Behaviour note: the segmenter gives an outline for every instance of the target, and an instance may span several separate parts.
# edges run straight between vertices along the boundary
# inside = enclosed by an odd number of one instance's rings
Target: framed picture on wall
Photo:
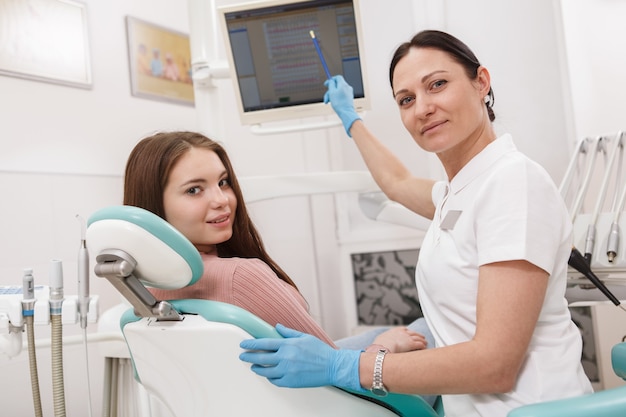
[[[0,74],[22,78],[53,83],[82,88],[91,88],[92,82],[86,9],[86,4],[71,0],[28,1],[20,0],[0,0]]]
[[[133,96],[194,106],[194,93],[191,75],[191,54],[189,36],[183,33],[162,27],[127,15],[126,21],[131,90]]]

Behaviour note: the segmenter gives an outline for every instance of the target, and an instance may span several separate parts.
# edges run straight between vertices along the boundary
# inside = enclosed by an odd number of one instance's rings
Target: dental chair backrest
[[[249,365],[239,360],[239,341],[252,337],[281,337],[272,326],[243,309],[233,305],[207,300],[156,300],[145,286],[170,289],[183,287],[197,281],[204,271],[200,254],[184,236],[161,218],[143,209],[129,206],[114,206],[100,210],[89,218],[87,233],[89,251],[96,256],[95,274],[107,279],[126,297],[133,307],[122,316],[121,325],[135,369],[136,379],[176,417],[187,417],[217,415],[285,416],[356,416],[360,417],[409,416],[438,417],[437,413],[418,396],[391,394],[383,399],[369,394],[357,395],[332,387],[301,389],[279,388],[250,371]]]

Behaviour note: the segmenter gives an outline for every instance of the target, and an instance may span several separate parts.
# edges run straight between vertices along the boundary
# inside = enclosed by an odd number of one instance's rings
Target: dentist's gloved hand
[[[342,388],[346,388],[361,392],[366,391],[360,386],[359,375],[359,365],[360,351],[352,350],[337,350],[333,348],[314,336],[297,331],[278,324],[275,328],[285,339],[266,338],[260,339],[249,339],[241,342],[239,347],[248,350],[240,354],[240,360],[254,364],[250,368],[257,374],[266,378],[276,386],[296,388],[325,386],[332,385]]]
[[[324,96],[324,103],[326,104],[330,102],[333,109],[340,118],[347,134],[351,137],[350,130],[351,127],[354,122],[361,119],[354,107],[354,100],[353,89],[345,80],[342,75],[337,75],[327,80],[323,83],[328,89]]]

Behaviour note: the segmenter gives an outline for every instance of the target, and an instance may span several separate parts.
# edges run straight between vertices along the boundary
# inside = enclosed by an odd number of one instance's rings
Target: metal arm
[[[160,301],[156,299],[133,273],[136,267],[137,263],[134,258],[124,251],[115,249],[108,249],[101,251],[96,258],[97,264],[94,268],[96,275],[107,279],[131,304],[134,308],[135,315],[143,317],[152,317],[158,320],[178,321],[182,320],[182,316],[167,301]]]

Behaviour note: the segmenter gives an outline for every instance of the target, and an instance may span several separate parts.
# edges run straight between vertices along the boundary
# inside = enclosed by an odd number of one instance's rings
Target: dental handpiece
[[[50,307],[50,315],[62,315],[62,304],[64,299],[63,284],[63,277],[62,262],[59,260],[52,260],[50,276],[50,295],[49,299]]]
[[[620,229],[619,222],[620,216],[622,211],[626,205],[626,185],[623,190],[618,204],[616,208],[613,222],[612,222],[608,238],[607,247],[607,256],[610,263],[614,262],[618,252],[620,240]]]
[[[85,240],[82,240],[78,256],[78,275],[79,303],[80,325],[82,329],[86,328],[89,309],[89,304],[90,300],[89,293],[89,257]]]
[[[81,222],[81,239],[78,257],[78,302],[80,322],[81,328],[85,329],[87,326],[90,298],[89,293],[89,256],[86,243],[84,220],[78,215],[77,216]]]
[[[32,316],[34,313],[35,296],[34,293],[34,278],[32,273],[32,269],[26,268],[23,272],[23,288],[22,293],[23,297],[22,302],[22,310],[24,316]]]

